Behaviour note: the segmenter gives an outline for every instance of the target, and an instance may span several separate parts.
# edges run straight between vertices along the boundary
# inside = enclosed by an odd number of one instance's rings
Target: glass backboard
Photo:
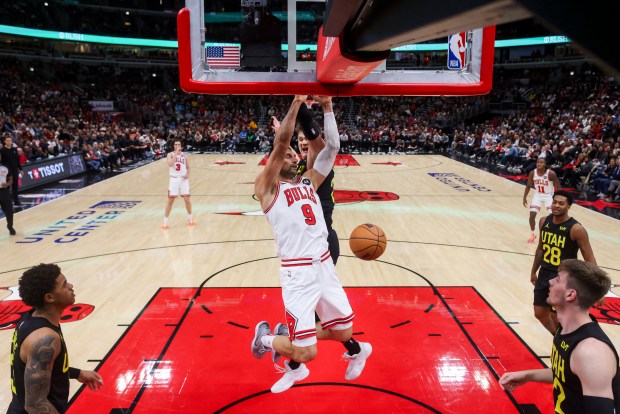
[[[208,94],[284,95],[301,94],[341,96],[395,95],[433,95],[456,96],[486,94],[491,88],[494,48],[495,26],[473,29],[463,33],[460,49],[463,57],[461,67],[449,68],[450,47],[448,36],[421,44],[405,45],[377,53],[347,54],[340,41],[346,37],[347,32],[338,37],[323,37],[321,28],[326,14],[324,0],[241,0],[237,3],[202,0],[186,0],[186,6],[178,14],[179,65],[182,88],[188,92]]]

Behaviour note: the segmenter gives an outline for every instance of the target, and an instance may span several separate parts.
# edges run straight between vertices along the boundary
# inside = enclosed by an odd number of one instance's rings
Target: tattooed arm
[[[20,356],[26,363],[24,378],[25,392],[25,409],[29,414],[36,413],[59,413],[47,398],[50,390],[52,370],[54,362],[60,352],[61,345],[59,335],[51,329],[43,328],[35,331],[26,338],[23,343],[20,352]]]

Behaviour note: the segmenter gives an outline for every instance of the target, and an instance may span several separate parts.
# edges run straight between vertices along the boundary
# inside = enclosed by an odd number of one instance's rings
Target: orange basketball
[[[380,257],[384,252],[387,245],[387,239],[385,234],[381,228],[373,224],[366,223],[355,228],[351,234],[349,240],[349,244],[352,252],[359,258],[365,260],[374,260]]]

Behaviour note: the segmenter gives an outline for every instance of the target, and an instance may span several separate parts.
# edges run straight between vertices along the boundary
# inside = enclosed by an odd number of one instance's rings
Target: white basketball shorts
[[[530,205],[530,211],[539,212],[544,204],[548,212],[551,211],[551,207],[553,199],[553,194],[543,194],[536,192],[534,196]]]
[[[181,177],[170,177],[169,187],[168,194],[169,197],[178,197],[176,196],[186,197],[190,196],[189,180]]]
[[[280,269],[280,279],[285,310],[286,323],[289,329],[289,338],[295,346],[302,347],[310,346],[317,343],[315,317],[315,310],[318,315],[323,329],[343,330],[352,326],[354,315],[345,292],[338,278],[331,256],[327,253],[320,258],[311,259],[287,260]]]

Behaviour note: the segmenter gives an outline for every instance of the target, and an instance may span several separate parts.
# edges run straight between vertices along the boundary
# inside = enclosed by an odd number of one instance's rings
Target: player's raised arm
[[[290,140],[294,130],[297,114],[300,107],[306,100],[306,95],[296,95],[287,113],[280,126],[277,130],[273,145],[273,149],[267,161],[265,168],[257,177],[255,181],[255,193],[259,199],[261,206],[264,209],[268,207],[272,200],[275,192],[275,185],[284,162],[284,158],[290,146]]]
[[[325,139],[308,139],[308,144],[307,169],[313,168],[316,157],[325,146]],[[328,96],[315,96],[314,100],[321,105],[323,113],[328,113],[333,112],[332,98]],[[300,113],[298,116],[298,120],[303,130],[305,136],[307,137],[310,132],[306,132],[306,129],[303,124],[306,121],[302,119],[302,112],[300,108]],[[312,118],[309,119],[313,122],[315,121]],[[325,124],[324,127],[325,130]]]
[[[307,173],[308,178],[310,178],[316,188],[321,185],[325,178],[329,174],[333,167],[336,157],[340,148],[340,141],[334,113],[332,112],[324,112],[324,128],[325,146],[318,155],[312,169],[310,169]],[[331,109],[331,103],[328,108]]]

